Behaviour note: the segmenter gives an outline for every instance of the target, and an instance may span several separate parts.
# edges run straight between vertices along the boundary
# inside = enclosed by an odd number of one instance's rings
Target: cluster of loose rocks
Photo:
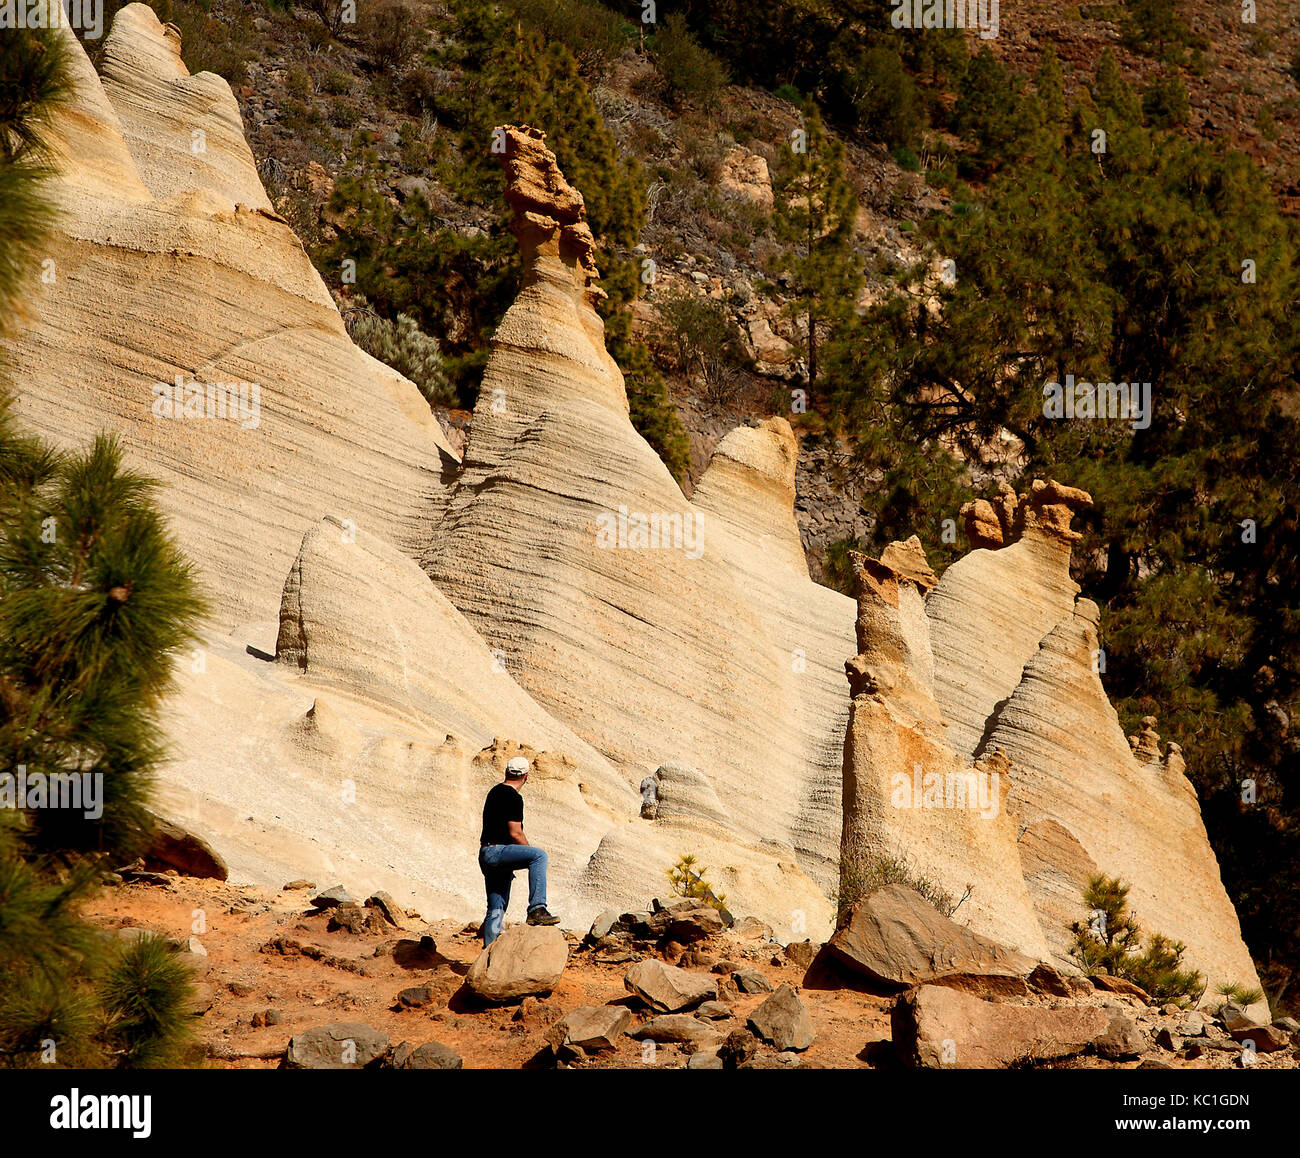
[[[1158,1004],[1131,981],[1106,975],[1084,977],[1029,958],[974,934],[945,917],[910,889],[895,884],[877,891],[853,907],[825,950],[836,964],[881,985],[901,989],[891,1012],[892,1048],[895,1061],[917,1068],[1019,1068],[1066,1063],[1079,1066],[1136,1063],[1139,1068],[1176,1068],[1175,1063],[1207,1059],[1211,1066],[1266,1064],[1262,1056],[1287,1051],[1292,1066],[1300,1050],[1297,1023],[1288,1018],[1260,1025],[1230,1002],[1214,1013],[1172,1003]]]
[[[941,1068],[1297,1068],[1300,1064],[1300,1023],[1287,1017],[1265,1022],[1231,1001],[1209,1009],[1156,1001],[1124,977],[1082,975],[1066,966],[1042,962],[969,931],[904,885],[887,885],[850,907],[830,941],[778,943],[770,926],[750,916],[736,921],[715,899],[654,900],[646,911],[602,913],[585,936],[552,927],[511,926],[469,963],[460,951],[445,957],[432,936],[412,928],[417,914],[377,891],[360,904],[340,885],[321,891],[305,879],[284,886],[312,898],[302,915],[337,938],[338,955],[308,941],[280,935],[262,945],[262,952],[304,957],[366,977],[382,957],[415,974],[390,1000],[401,1034],[354,1019],[317,1025],[249,1050],[223,1044],[213,1051],[217,1057],[278,1059],[285,1068],[462,1069],[466,1044],[424,1040],[414,1026],[450,1021],[459,1034],[464,1020],[521,1035],[536,1052],[524,1065],[566,1068],[637,1066],[699,1069],[816,1068],[852,1055],[874,1067]],[[878,1036],[845,1049],[842,1016],[827,1015],[837,993],[862,993]],[[194,973],[196,1016],[214,1005],[208,951],[196,935],[167,942]],[[595,976],[601,997],[621,984],[622,993],[599,1004],[577,1004],[571,997]],[[240,1022],[260,1030],[284,1023],[283,1012],[269,1007]],[[343,948],[353,937],[404,931],[398,940],[377,939],[358,956]],[[478,937],[475,925],[442,930],[461,951]],[[103,934],[126,941],[153,933],[137,925]],[[238,997],[252,996],[256,986],[233,980],[227,986]],[[245,897],[230,905],[230,914],[244,913]]]

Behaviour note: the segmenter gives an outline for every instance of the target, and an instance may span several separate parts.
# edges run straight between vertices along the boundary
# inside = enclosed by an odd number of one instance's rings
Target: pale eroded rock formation
[[[122,438],[131,464],[164,482],[158,499],[212,599],[205,647],[178,665],[178,689],[162,716],[173,757],[160,778],[158,807],[214,843],[236,879],[276,884],[308,873],[388,892],[434,916],[481,916],[482,882],[475,862],[481,797],[516,751],[534,760],[527,829],[551,854],[553,906],[576,928],[603,909],[642,906],[681,852],[694,852],[734,912],[762,917],[780,937],[829,935],[842,838],[848,866],[882,848],[898,850],[958,894],[975,884],[957,919],[1030,955],[1057,954],[1078,878],[1092,865],[1133,879],[1135,908],[1154,927],[1188,941],[1194,965],[1247,984],[1255,981],[1176,753],[1142,736],[1133,755],[1082,656],[1096,641],[1069,577],[1069,511],[1087,497],[1052,483],[969,511],[976,549],[936,582],[916,541],[862,563],[851,728],[839,672],[853,645],[854,601],[810,582],[793,510],[797,440],[782,418],[736,429],[721,442],[690,501],[630,422],[622,377],[604,345],[593,243],[582,205],[536,130],[505,126],[502,159],[524,263],[523,288],[497,332],[462,465],[414,385],[353,347],[323,282],[262,188],[229,86],[181,64],[177,32],[139,3],[116,14],[100,79],[70,37],[77,92],[58,116],[60,229],[50,251],[56,276],[32,295],[29,327],[6,346],[22,421],[64,447],[106,430]],[[991,817],[894,806],[895,771],[969,772],[974,759],[1012,784]],[[220,416],[216,386],[243,383],[245,410]],[[180,378],[180,417],[167,417],[156,388]],[[1177,895],[1156,876],[1159,864],[1178,865]],[[643,818],[639,785],[650,778],[656,799]]]
[[[1006,487],[997,503],[973,503],[963,510],[972,542],[986,543],[952,565],[936,585],[916,539],[889,547],[878,562],[857,555],[859,654],[846,664],[853,704],[845,751],[842,879],[851,887],[879,855],[900,857],[955,896],[975,885],[960,911],[974,930],[1069,968],[1070,923],[1088,918],[1081,897],[1089,875],[1102,872],[1131,884],[1130,907],[1144,927],[1185,943],[1187,963],[1216,983],[1258,984],[1176,743],[1162,756],[1153,716],[1144,719],[1141,735],[1126,740],[1098,675],[1098,608],[1070,580],[1071,513],[1092,503],[1086,492],[1037,479],[1020,499]],[[996,813],[982,799],[953,807],[963,775],[976,790],[995,778],[987,797],[1002,802]]]

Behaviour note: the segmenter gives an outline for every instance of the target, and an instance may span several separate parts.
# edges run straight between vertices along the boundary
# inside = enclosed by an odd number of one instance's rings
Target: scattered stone
[[[718,1055],[725,1069],[735,1069],[745,1064],[759,1049],[759,1039],[749,1029],[737,1029],[730,1032],[718,1048]]]
[[[815,959],[821,947],[810,940],[804,940],[786,945],[782,951],[784,957],[791,963],[800,968],[807,969]]]
[[[435,993],[429,986],[405,988],[399,992],[397,999],[399,1005],[404,1008],[421,1008],[435,1001]]]
[[[916,985],[950,973],[987,974],[1026,976],[1034,967],[1033,961],[946,918],[915,891],[897,883],[877,890],[851,907],[846,923],[833,935],[826,948],[846,967],[879,982],[900,986]]]
[[[750,968],[741,968],[732,973],[732,977],[739,989],[747,994],[773,993],[773,986],[766,976],[757,970]]]
[[[723,1020],[733,1016],[731,1009],[725,1004],[719,1001],[712,1000],[703,1002],[695,1011],[695,1015],[710,1020]]]
[[[233,981],[228,983],[228,988],[233,995],[239,997],[246,997],[251,995],[255,991],[254,986],[244,982],[238,981]]]
[[[1122,1015],[1114,1016],[1106,1030],[1093,1043],[1094,1049],[1098,1056],[1114,1061],[1132,1060],[1140,1056],[1149,1047],[1146,1039],[1133,1021]]]
[[[436,1041],[414,1047],[404,1042],[393,1051],[392,1068],[409,1070],[430,1069],[458,1070],[463,1068],[462,1058],[450,1048]]]
[[[1037,1006],[994,1003],[942,986],[924,985],[908,991],[895,1002],[891,1017],[893,1041],[898,1058],[909,1066],[931,1068],[998,1069],[1069,1057],[1079,1054],[1109,1028],[1110,1015],[1098,1006],[1075,1006],[1052,1009]]]
[[[652,960],[645,960],[629,968],[624,979],[625,987],[657,1012],[670,1013],[686,1010],[706,1000],[718,998],[718,984],[711,976],[690,972]]]
[[[1232,1039],[1242,1045],[1251,1041],[1258,1053],[1269,1053],[1284,1049],[1291,1043],[1291,1034],[1285,1030],[1273,1025],[1254,1025],[1246,1028],[1231,1030]]]
[[[687,1044],[700,1048],[715,1048],[723,1042],[723,1033],[710,1023],[688,1014],[679,1013],[658,1016],[635,1028],[628,1031],[628,1035],[637,1040],[649,1040],[659,1043],[678,1043]]]
[[[615,925],[619,922],[620,914],[615,910],[606,910],[596,917],[588,933],[592,941],[598,941],[611,934]]]
[[[744,967],[739,963],[726,958],[715,962],[709,969],[712,973],[730,976],[734,972]]]
[[[1105,974],[1097,974],[1089,978],[1094,989],[1118,995],[1134,997],[1147,1004],[1151,1004],[1151,998],[1145,991],[1132,982],[1126,979]]]
[[[583,1006],[571,1011],[558,1021],[547,1034],[547,1040],[556,1054],[577,1056],[577,1050],[587,1055],[615,1049],[620,1037],[624,1035],[633,1019],[631,1010],[622,1005]]]
[[[529,995],[549,994],[558,982],[568,961],[569,946],[562,932],[554,926],[517,925],[509,928],[475,959],[465,978],[466,984],[481,999],[492,1002],[512,1001]]]
[[[789,985],[782,985],[751,1014],[748,1021],[749,1027],[763,1039],[779,1050],[805,1050],[811,1046],[815,1037],[810,1018],[802,1003]]]
[[[297,879],[282,886],[283,891],[297,891],[313,889],[316,887],[316,883],[303,879]]]
[[[343,886],[339,885],[324,891],[313,898],[311,903],[318,909],[324,909],[333,908],[343,904],[356,904],[355,900]]]
[[[717,959],[711,955],[694,949],[684,952],[678,963],[679,967],[686,968],[698,968],[711,969]]]
[[[1276,1019],[1272,1024],[1276,1027],[1284,1030],[1288,1033],[1293,1035],[1300,1031],[1300,1022],[1294,1018],[1287,1016]]]
[[[367,931],[367,911],[354,902],[344,902],[331,910],[327,931],[337,931],[342,930],[352,934],[359,935]]]
[[[742,940],[763,942],[772,940],[774,935],[773,927],[753,916],[748,916],[737,921],[732,927],[733,933]]]
[[[1184,1048],[1182,1038],[1167,1028],[1161,1028],[1155,1035],[1155,1044],[1165,1050],[1172,1052],[1179,1052]]]
[[[391,925],[400,928],[404,926],[405,913],[390,894],[384,891],[377,891],[367,900],[366,905],[378,910]]]
[[[291,1038],[286,1053],[286,1066],[297,1069],[359,1069],[384,1056],[389,1046],[389,1037],[365,1023],[353,1022],[342,1022],[315,1027]]]
[[[1178,1032],[1185,1037],[1193,1037],[1202,1036],[1207,1028],[1204,1015],[1197,1011],[1189,1011],[1185,1016],[1179,1026]]]

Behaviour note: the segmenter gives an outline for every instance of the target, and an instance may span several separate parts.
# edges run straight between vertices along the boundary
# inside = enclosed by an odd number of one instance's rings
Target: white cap
[[[506,772],[508,777],[515,778],[527,775],[530,769],[529,761],[525,758],[521,756],[517,756],[510,759],[506,766]]]

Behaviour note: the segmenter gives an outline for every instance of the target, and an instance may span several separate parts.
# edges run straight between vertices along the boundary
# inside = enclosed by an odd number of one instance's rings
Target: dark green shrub
[[[677,105],[692,104],[707,108],[715,104],[727,79],[725,69],[719,60],[699,45],[689,29],[685,19],[678,11],[667,14],[650,41],[650,51],[669,98]]]

